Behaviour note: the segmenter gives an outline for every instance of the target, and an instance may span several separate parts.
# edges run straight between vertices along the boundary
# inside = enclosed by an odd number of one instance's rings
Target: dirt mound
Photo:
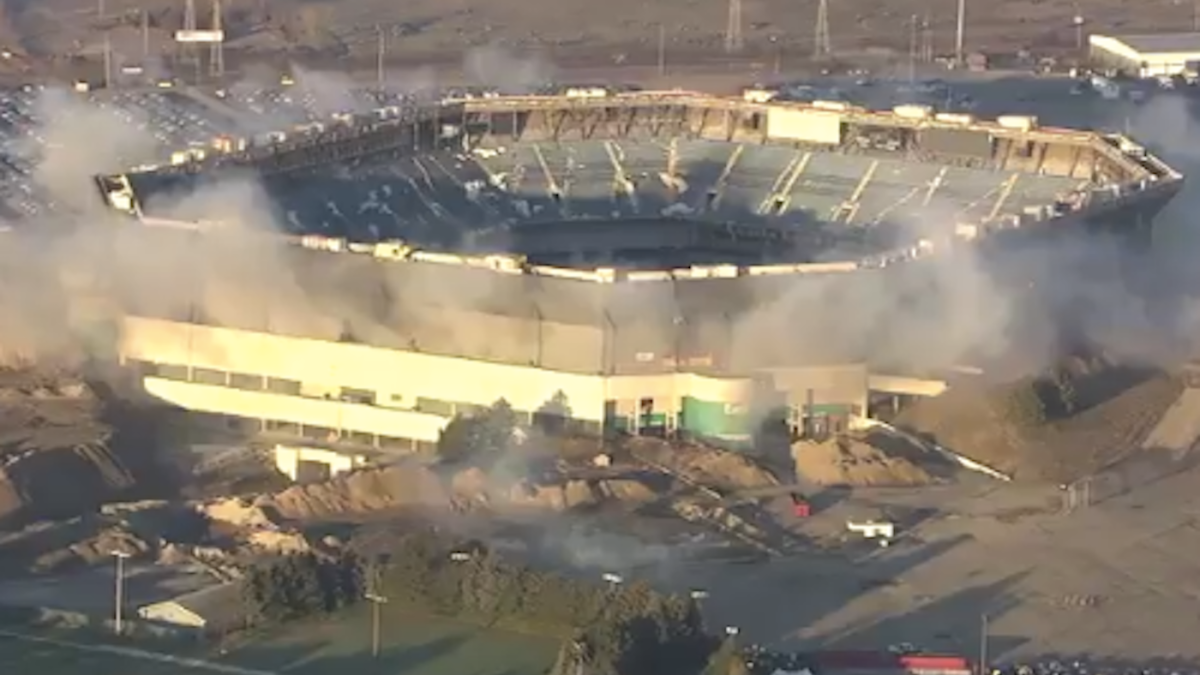
[[[621,478],[604,480],[597,482],[596,488],[603,498],[632,505],[649,503],[656,500],[660,496],[653,488],[638,480]]]
[[[561,511],[598,505],[603,496],[587,481],[571,480],[557,484],[534,484],[523,481],[513,485],[508,494],[509,501],[514,506],[555,511]]]
[[[450,489],[453,496],[456,501],[468,503],[486,504],[491,501],[489,476],[479,467],[470,467],[454,474],[450,481]]]
[[[301,520],[351,514],[358,514],[407,507],[450,507],[450,498],[437,476],[427,468],[413,464],[400,464],[377,469],[354,472],[326,482],[292,487],[261,501],[261,506],[271,506],[283,518]]]
[[[879,486],[911,486],[928,484],[935,481],[933,476],[920,466],[906,458],[891,456],[859,437],[846,435],[836,437],[820,443],[801,441],[792,445],[792,454],[798,477],[821,486],[843,486],[856,487]]]
[[[944,447],[1020,480],[1066,482],[1089,474],[1133,452],[1183,390],[1180,381],[1165,374],[1139,374],[1113,368],[1107,372],[1092,371],[1081,377],[1031,379],[999,386],[955,386],[940,396],[918,401],[896,417],[895,425],[926,436]]]
[[[672,443],[651,439],[635,439],[628,448],[635,458],[653,466],[662,468],[683,480],[715,489],[722,492],[734,492],[746,489],[776,486],[781,484],[775,475],[746,456],[716,448],[687,443]]]
[[[210,520],[228,524],[241,528],[268,529],[277,525],[269,514],[260,506],[247,500],[235,498],[230,498],[196,505],[197,511]]]

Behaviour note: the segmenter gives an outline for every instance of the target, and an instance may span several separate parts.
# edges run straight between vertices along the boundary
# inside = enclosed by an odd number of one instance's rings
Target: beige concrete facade
[[[704,415],[748,418],[782,408],[812,404],[841,406],[845,415],[862,415],[867,403],[867,373],[865,365],[788,369],[736,377],[716,377],[687,372],[611,376],[579,374],[404,351],[129,316],[121,327],[118,349],[121,361],[142,371],[142,387],[151,397],[189,411],[254,420],[261,431],[294,433],[321,442],[353,440],[365,445],[412,449],[435,442],[444,426],[457,414],[469,414],[504,398],[526,424],[548,415],[563,418],[582,430],[597,433],[619,419],[621,430],[634,431],[650,426],[667,433],[682,427],[687,401],[706,404]],[[702,413],[693,405],[693,417]]]

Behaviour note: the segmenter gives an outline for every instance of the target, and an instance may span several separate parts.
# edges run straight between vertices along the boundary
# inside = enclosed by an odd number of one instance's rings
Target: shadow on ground
[[[834,649],[877,648],[882,645],[909,643],[924,651],[938,653],[977,654],[985,631],[984,616],[991,623],[1015,607],[1019,602],[1010,592],[1026,574],[1020,573],[989,583],[963,589],[945,597],[931,600],[917,599],[915,608],[908,612],[881,618],[870,618],[814,639]],[[997,658],[1014,651],[1026,643],[1024,638],[989,633],[987,635],[988,653]]]

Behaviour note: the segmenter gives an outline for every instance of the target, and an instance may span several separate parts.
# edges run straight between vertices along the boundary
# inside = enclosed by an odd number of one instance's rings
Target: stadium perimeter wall
[[[807,413],[845,417],[866,414],[868,377],[865,364],[764,371],[739,377],[718,377],[692,372],[616,375],[567,373],[540,368],[489,362],[130,316],[124,320],[118,340],[118,359],[140,371],[143,390],[155,399],[186,410],[251,421],[261,431],[288,433],[319,440],[350,440],[366,445],[412,450],[433,442],[454,414],[468,414],[504,398],[527,423],[556,419],[593,434],[606,429],[636,433],[680,431],[732,440],[747,438],[762,415],[784,409],[795,424]]]

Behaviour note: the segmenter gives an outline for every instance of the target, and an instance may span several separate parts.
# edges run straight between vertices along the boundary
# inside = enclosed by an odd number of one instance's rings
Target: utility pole
[[[115,596],[114,619],[114,632],[118,635],[123,634],[124,578],[124,561],[131,555],[123,551],[115,550],[110,553],[116,560]]]
[[[964,65],[965,61],[965,24],[966,0],[958,0],[957,11],[955,54],[956,65],[960,67]]]
[[[141,12],[141,31],[143,58],[141,63],[144,69],[149,58],[150,45],[148,13],[144,8]]]
[[[387,603],[388,599],[384,596],[373,593],[368,593],[363,597],[372,603],[372,617],[371,652],[373,658],[377,658],[380,652],[381,632],[381,606]]]
[[[828,15],[828,0],[819,0],[817,15],[815,24],[814,47],[814,56],[818,58],[827,57],[832,53]]]
[[[224,76],[225,66],[223,56],[223,21],[221,0],[213,0],[213,8],[212,29],[216,35],[216,39],[212,43],[210,47],[210,75],[216,78],[221,78]]]
[[[664,24],[659,24],[659,77],[665,76],[667,69],[667,26]]]
[[[725,52],[732,53],[740,52],[744,45],[742,30],[742,9],[741,0],[729,0],[728,7],[728,11],[727,24],[725,36]]]
[[[979,675],[988,675],[989,643],[989,616],[985,613],[981,615],[980,632],[979,659]]]
[[[385,59],[386,41],[384,32],[381,25],[376,25],[377,36],[376,55],[376,78],[377,88],[381,93],[384,89],[385,73]]]
[[[916,76],[916,66],[918,55],[918,17],[915,13],[911,18],[910,23],[910,29],[908,75],[910,83],[915,82]]]
[[[185,0],[185,8],[183,20],[183,31],[195,33],[197,26],[197,18],[196,13],[195,0]],[[199,84],[200,76],[200,61],[199,52],[195,43],[182,44],[182,50],[185,55],[185,60],[191,59],[196,72],[195,75],[196,83]]]
[[[104,86],[106,90],[111,90],[112,86],[112,54],[110,34],[106,31],[104,36],[103,55],[104,79]]]
[[[928,14],[923,17],[922,30],[922,37],[921,60],[925,63],[932,63],[934,59],[934,50],[933,29]]]

